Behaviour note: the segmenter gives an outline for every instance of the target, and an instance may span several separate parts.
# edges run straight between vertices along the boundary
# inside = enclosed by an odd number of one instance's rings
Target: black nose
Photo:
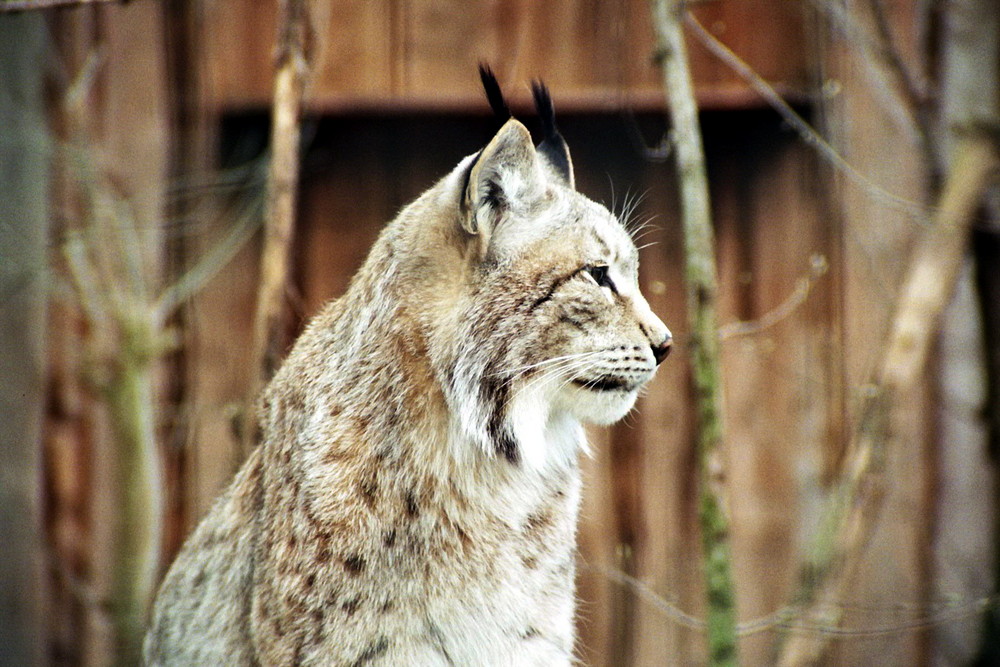
[[[669,355],[672,345],[672,338],[669,334],[661,343],[651,345],[652,350],[657,366]]]

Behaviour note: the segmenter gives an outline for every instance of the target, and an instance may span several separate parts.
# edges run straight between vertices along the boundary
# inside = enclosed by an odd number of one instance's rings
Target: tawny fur
[[[407,208],[384,231],[346,293],[315,316],[264,393],[261,444],[189,539],[168,573],[156,601],[144,654],[149,665],[479,665],[553,666],[573,663],[575,525],[580,494],[578,455],[586,447],[580,421],[610,423],[627,413],[669,344],[669,334],[637,290],[637,252],[625,229],[608,211],[579,194],[537,153],[525,128],[512,118],[480,154],[469,158]]]

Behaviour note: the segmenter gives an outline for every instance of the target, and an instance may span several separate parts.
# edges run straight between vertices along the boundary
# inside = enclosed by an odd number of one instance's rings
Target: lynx
[[[578,458],[587,448],[581,423],[609,424],[624,416],[669,350],[672,336],[641,295],[637,283],[638,253],[626,229],[607,209],[576,192],[572,164],[544,86],[533,87],[545,138],[536,148],[525,125],[511,116],[482,151],[462,160],[454,170],[407,207],[383,231],[345,293],[313,318],[264,392],[261,409],[262,442],[188,540],[167,574],[154,606],[144,654],[148,665],[307,665],[370,666],[568,665],[574,662],[575,530],[581,487]],[[495,110],[508,113],[494,78],[486,71],[483,79]]]

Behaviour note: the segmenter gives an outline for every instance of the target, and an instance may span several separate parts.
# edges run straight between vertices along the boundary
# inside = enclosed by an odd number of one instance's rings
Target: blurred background
[[[741,665],[775,665],[792,635],[821,640],[822,652],[796,665],[1000,665],[996,586],[997,450],[1000,419],[1000,203],[996,186],[973,194],[970,246],[927,368],[890,411],[890,439],[877,453],[878,514],[843,586],[805,621],[795,601],[830,530],[820,522],[842,479],[864,399],[872,393],[910,254],[934,219],[955,142],[976,128],[1000,129],[1000,9],[993,0],[706,0],[690,3],[687,36],[704,140],[716,237],[728,493]],[[251,352],[265,204],[278,6],[255,0],[141,0],[119,3],[0,0],[0,654],[2,665],[101,665],[131,663],[147,597],[187,534],[242,461],[241,426],[255,385]],[[587,666],[705,665],[705,597],[701,565],[682,235],[670,127],[647,0],[313,0],[300,169],[282,337],[286,346],[323,302],[341,293],[383,225],[405,204],[489,140],[496,127],[481,93],[476,65],[490,62],[519,116],[536,130],[528,84],[539,77],[549,85],[583,194],[648,225],[643,234],[641,289],[674,333],[676,346],[634,413],[614,428],[593,431],[580,529],[578,655]]]

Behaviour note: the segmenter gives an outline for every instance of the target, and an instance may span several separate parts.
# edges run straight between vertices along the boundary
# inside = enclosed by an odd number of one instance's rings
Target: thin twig
[[[259,197],[251,195],[251,200],[244,205],[242,210],[223,238],[213,245],[197,262],[162,293],[153,307],[153,320],[162,326],[179,305],[199,291],[229,262],[251,237],[258,227],[260,211]]]
[[[70,284],[81,307],[88,321],[93,322],[100,322],[108,309],[105,296],[107,292],[102,289],[93,271],[88,255],[87,247],[82,233],[75,230],[68,233],[62,245],[62,249]]]
[[[689,12],[685,17],[686,24],[696,38],[714,55],[726,64],[761,96],[796,132],[804,143],[814,148],[821,157],[872,198],[885,203],[905,212],[914,219],[924,221],[927,216],[925,207],[889,192],[874,183],[848,162],[792,108],[770,84],[759,75],[744,61],[703,27]]]
[[[811,0],[810,4],[825,17],[829,25],[839,32],[850,48],[850,52],[866,73],[872,80],[869,88],[875,98],[881,100],[881,106],[914,141],[919,141],[919,130],[913,110],[907,102],[899,85],[894,80],[895,72],[886,64],[888,46],[879,43],[878,37],[857,19],[855,13],[839,2],[828,0]]]
[[[793,314],[797,308],[805,302],[817,280],[827,273],[828,267],[825,256],[817,255],[811,258],[810,269],[807,275],[799,279],[793,292],[780,304],[757,319],[752,321],[738,321],[720,327],[719,336],[722,341],[738,337],[756,335],[778,324]]]
[[[857,55],[862,66],[874,79],[871,90],[876,97],[889,97],[883,103],[883,108],[893,115],[919,146],[920,152],[929,166],[933,160],[933,132],[926,109],[929,84],[915,76],[902,57],[894,40],[882,0],[867,0],[874,25],[874,34],[858,21],[848,9],[840,3],[829,0],[811,0],[811,4],[826,16],[832,25],[838,28],[851,46],[851,53]]]
[[[769,614],[737,624],[737,636],[743,638],[774,630],[787,630],[797,634],[827,634],[838,637],[866,638],[884,636],[933,627],[983,614],[997,606],[1000,596],[992,595],[952,601],[927,607],[902,605],[888,608],[889,611],[906,611],[912,613],[914,617],[898,622],[866,627],[840,627],[805,621],[801,609],[793,606],[787,606]],[[708,626],[705,620],[687,613],[655,591],[646,583],[615,568],[587,565],[587,568],[626,588],[678,626],[705,633]],[[836,612],[853,611],[882,612],[887,610],[881,607],[871,608],[863,606],[837,603]]]
[[[876,30],[880,55],[888,69],[892,72],[901,93],[906,100],[906,106],[914,115],[914,120],[929,139],[929,130],[921,123],[918,112],[927,99],[929,83],[916,76],[903,58],[893,36],[884,0],[868,0]]]

